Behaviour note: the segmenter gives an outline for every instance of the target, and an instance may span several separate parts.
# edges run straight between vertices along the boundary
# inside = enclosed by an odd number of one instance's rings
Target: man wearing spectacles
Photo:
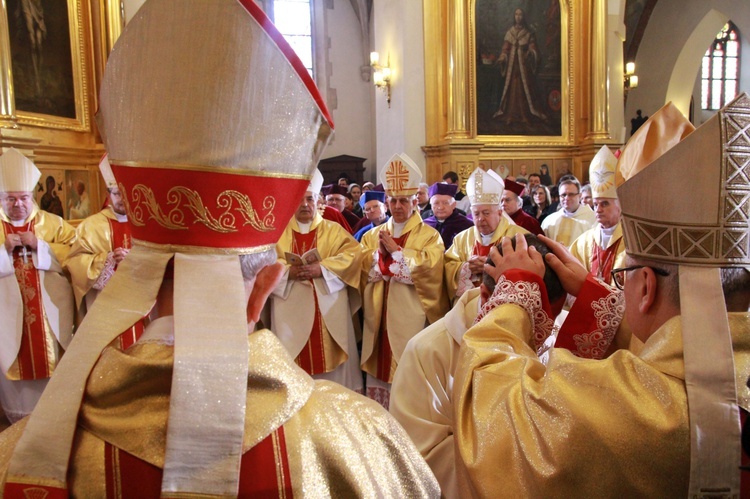
[[[558,187],[561,209],[545,218],[542,224],[542,228],[545,234],[552,239],[568,247],[583,233],[594,226],[596,222],[596,216],[592,209],[586,205],[581,203],[581,185],[575,177],[569,177],[562,180]]]
[[[747,460],[740,447],[741,420],[750,408],[750,392],[746,384],[750,371],[750,314],[750,245],[747,213],[738,217],[736,205],[716,201],[743,199],[750,187],[747,177],[736,173],[747,161],[742,152],[749,142],[746,136],[723,133],[740,122],[747,128],[750,98],[744,93],[696,131],[671,103],[660,110],[634,136],[619,159],[617,194],[622,203],[624,235],[628,254],[624,266],[611,272],[617,286],[624,288],[625,310],[599,316],[605,322],[624,313],[624,320],[643,345],[638,351],[622,349],[601,360],[576,359],[563,349],[554,348],[544,366],[531,346],[545,315],[541,277],[545,264],[538,252],[524,248],[489,254],[497,266],[492,272],[498,284],[484,311],[485,317],[464,335],[454,392],[457,463],[460,488],[480,497],[501,489],[506,496],[705,496],[717,493],[729,497],[746,493],[739,466]],[[564,283],[578,268],[558,260],[557,253],[544,257]],[[656,184],[667,187],[658,202],[643,203],[644,195]],[[680,194],[692,188],[696,205],[686,207]]]

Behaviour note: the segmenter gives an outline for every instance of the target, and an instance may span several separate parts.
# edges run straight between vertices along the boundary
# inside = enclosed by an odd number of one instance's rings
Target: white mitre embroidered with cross
[[[416,194],[420,183],[422,179],[421,171],[414,161],[405,153],[401,153],[393,156],[381,170],[379,177],[380,182],[383,184],[386,194],[390,197],[394,197],[411,196]]]
[[[503,179],[497,173],[492,170],[484,170],[480,168],[476,168],[469,177],[466,184],[466,192],[471,202],[471,206],[486,204],[496,205],[500,204],[505,187]]]

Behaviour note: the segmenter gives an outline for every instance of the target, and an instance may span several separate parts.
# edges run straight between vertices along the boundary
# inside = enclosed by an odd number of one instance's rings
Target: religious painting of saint
[[[42,174],[35,190],[35,200],[40,209],[64,218],[65,194],[64,190],[65,176],[65,170],[43,169],[40,170]]]
[[[66,173],[66,186],[67,202],[66,211],[67,215],[66,219],[72,220],[83,219],[92,214],[92,200],[89,195],[90,191],[89,178],[89,172],[86,170],[68,170]]]
[[[76,119],[76,108],[70,28],[68,12],[68,0],[6,0],[14,94],[16,109],[20,111]]]
[[[476,0],[475,6],[476,34],[476,75],[477,133],[483,135],[557,136],[562,134],[563,93],[562,89],[561,20],[560,0],[521,0],[517,2],[508,2],[500,0]]]

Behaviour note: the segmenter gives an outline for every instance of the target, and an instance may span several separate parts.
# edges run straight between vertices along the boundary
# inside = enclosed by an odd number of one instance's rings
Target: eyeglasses
[[[561,193],[560,192],[559,197],[563,198],[572,197],[576,196],[580,194],[580,192],[575,192],[577,193]]]
[[[643,268],[650,268],[658,275],[666,277],[671,274],[667,271],[659,268],[646,266],[642,265],[633,266],[613,269],[611,273],[612,278],[617,288],[621,290],[625,290],[624,289],[626,278],[626,272]]]

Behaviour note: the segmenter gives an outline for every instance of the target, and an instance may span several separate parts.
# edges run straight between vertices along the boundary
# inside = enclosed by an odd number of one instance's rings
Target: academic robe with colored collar
[[[509,215],[515,224],[525,229],[529,232],[536,235],[544,235],[544,231],[543,231],[539,222],[532,216],[527,213],[522,209],[518,209],[513,215]]]
[[[472,220],[454,210],[448,218],[441,222],[433,215],[424,219],[424,223],[436,229],[440,234],[446,249],[450,248],[456,235],[461,232],[473,226]]]

